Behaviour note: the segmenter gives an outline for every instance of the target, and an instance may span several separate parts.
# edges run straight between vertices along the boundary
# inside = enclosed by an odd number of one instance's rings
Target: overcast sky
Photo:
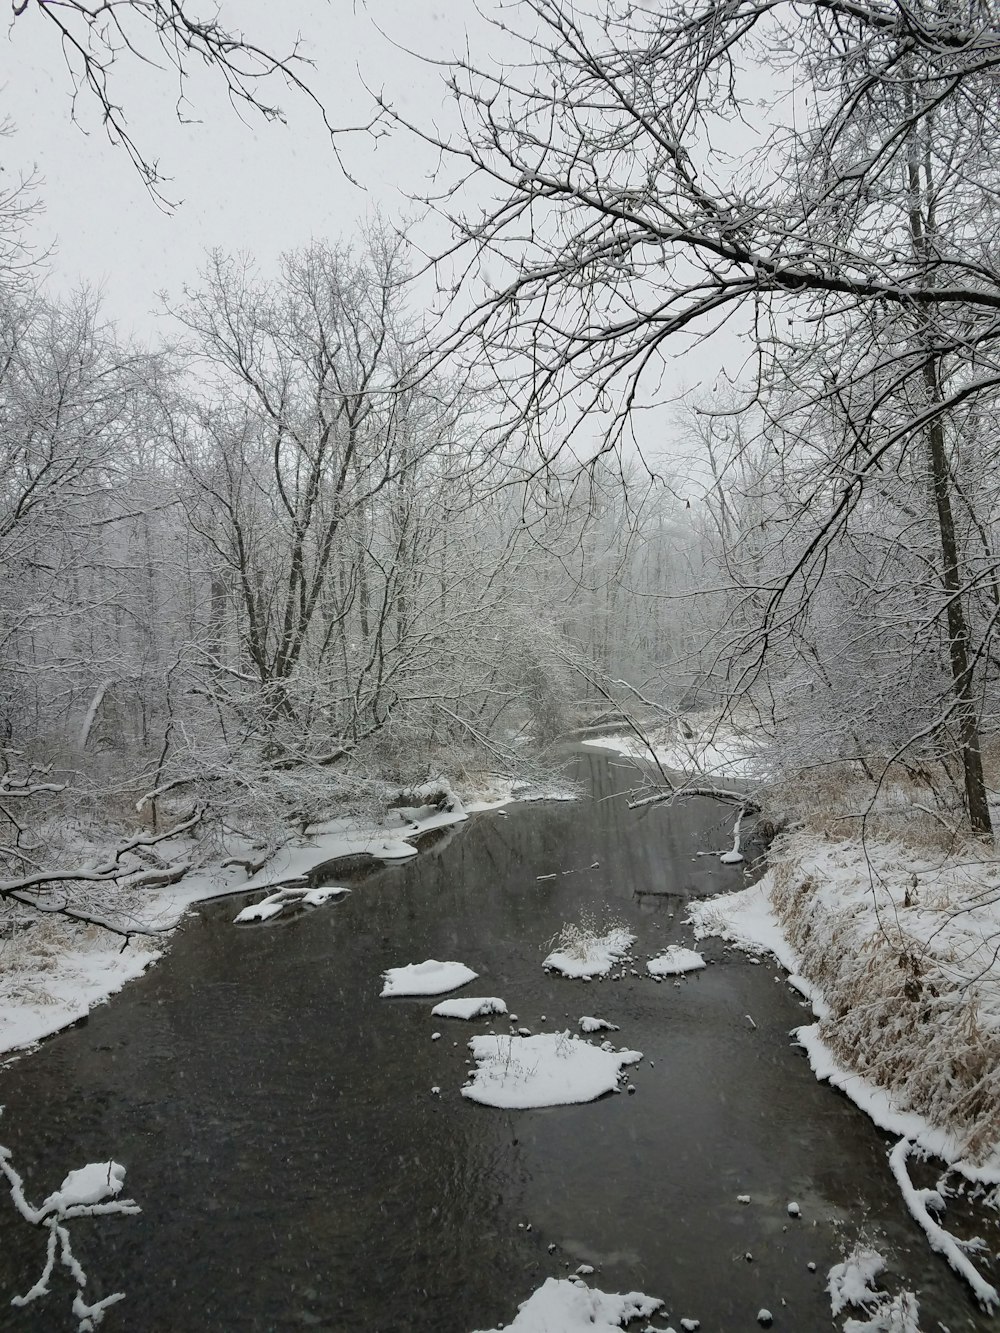
[[[356,186],[341,171],[320,117],[304,97],[275,83],[261,94],[281,103],[288,124],[242,121],[230,105],[221,82],[195,70],[185,111],[201,123],[178,124],[176,80],[171,75],[122,60],[113,90],[127,111],[133,137],[166,177],[165,192],[180,204],[169,214],[156,207],[124,152],[110,146],[93,105],[82,99],[73,123],[72,84],[50,25],[30,7],[0,38],[1,106],[17,132],[1,144],[6,172],[38,168],[45,211],[33,230],[39,246],[53,245],[49,284],[62,289],[83,282],[103,289],[106,312],[123,327],[154,338],[161,323],[158,292],[177,295],[183,283],[195,281],[208,247],[250,252],[267,271],[280,253],[319,237],[348,237],[376,206],[395,219],[416,211],[406,196],[420,194],[435,163],[431,150],[403,137],[346,136],[337,142]],[[403,112],[446,129],[455,128],[454,106],[444,87],[442,71],[420,63],[392,43],[442,61],[463,47],[467,36],[479,59],[498,53],[496,32],[486,27],[470,0],[355,0],[222,0],[221,19],[272,51],[287,51],[301,32],[304,51],[316,64],[304,74],[335,125],[364,124],[373,114],[372,96],[364,87],[381,88]],[[738,339],[728,333],[675,362],[672,391],[713,380],[723,357],[734,370],[745,355]]]
[[[340,169],[318,112],[302,96],[275,83],[261,94],[279,102],[288,117],[286,125],[237,118],[219,82],[200,75],[191,80],[189,113],[202,123],[179,125],[175,114],[176,80],[122,60],[116,92],[138,143],[171,179],[163,188],[181,203],[171,216],[157,209],[123,151],[111,148],[93,106],[81,99],[77,114],[88,134],[72,122],[71,82],[49,24],[30,8],[6,32],[0,52],[3,110],[17,130],[2,146],[6,173],[38,167],[45,212],[33,231],[38,243],[56,246],[49,270],[60,287],[84,280],[104,288],[109,314],[148,333],[155,325],[156,292],[194,278],[206,248],[216,245],[253,252],[267,267],[280,252],[319,236],[347,235],[374,205],[399,216],[407,206],[403,193],[418,191],[433,159],[411,142],[348,135],[339,141],[344,160],[360,184],[353,186]],[[400,106],[440,117],[448,104],[439,74],[394,49],[376,27],[436,57],[448,56],[462,42],[466,17],[476,12],[468,0],[443,0],[436,4],[378,0],[354,7],[346,0],[287,0],[281,6],[262,0],[223,4],[223,20],[233,15],[248,36],[276,51],[289,49],[299,31],[316,68],[304,74],[336,125],[363,124],[372,116],[372,100],[363,83],[387,89]]]

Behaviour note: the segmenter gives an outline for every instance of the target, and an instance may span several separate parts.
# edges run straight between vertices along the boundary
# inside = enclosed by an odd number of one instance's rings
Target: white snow
[[[886,1266],[883,1256],[871,1247],[856,1245],[846,1259],[829,1269],[827,1289],[831,1298],[831,1312],[835,1318],[848,1305],[867,1307],[876,1303],[880,1297],[872,1285],[877,1277],[883,1272]]]
[[[434,1006],[431,1011],[432,1015],[436,1016],[467,1020],[483,1016],[507,1013],[507,1006],[502,999],[495,997],[463,997],[443,1001]]]
[[[212,864],[188,870],[180,882],[153,890],[111,885],[95,903],[96,915],[105,915],[124,929],[161,931],[163,941],[194,904],[247,891],[286,888],[292,880],[303,891],[303,906],[318,905],[303,881],[317,867],[337,857],[367,852],[388,862],[417,854],[409,840],[428,828],[461,823],[470,812],[493,809],[523,797],[510,782],[492,781],[490,786],[501,791],[499,799],[461,800],[444,780],[429,783],[412,795],[426,807],[441,799],[448,807],[416,820],[397,812],[392,828],[349,815],[314,825],[306,835],[292,838],[251,878],[240,864]],[[36,918],[25,909],[20,919],[31,924],[22,930],[15,915],[13,933],[4,941],[0,983],[0,1054],[29,1047],[85,1017],[94,1006],[108,999],[162,956],[161,935],[133,934],[129,941],[95,926],[74,923],[55,916]],[[198,849],[189,834],[159,842],[158,851],[173,863],[192,860]],[[249,841],[232,836],[227,839],[227,858],[256,854]],[[79,864],[103,859],[106,849],[86,843],[80,846]],[[266,909],[257,919],[278,915]],[[546,800],[563,795],[545,792]],[[534,791],[523,799],[538,799]],[[137,861],[135,869],[149,869]]]
[[[864,1320],[849,1318],[843,1326],[843,1333],[918,1333],[918,1300],[908,1291],[893,1297],[875,1289],[873,1285],[886,1266],[883,1256],[871,1247],[858,1243],[844,1260],[829,1270],[827,1290],[830,1295],[832,1315],[836,1318],[848,1305],[865,1310],[869,1317]]]
[[[707,716],[696,717],[691,715],[686,720],[694,734],[688,739],[679,728],[653,728],[643,740],[631,733],[594,738],[583,743],[590,746],[612,750],[625,757],[648,760],[653,759],[666,770],[704,777],[713,781],[751,776],[756,770],[755,757],[756,744],[751,733],[739,731],[732,725]]]
[[[614,1090],[625,1067],[642,1060],[642,1052],[626,1050],[617,1051],[594,1046],[567,1032],[524,1037],[486,1035],[474,1037],[468,1044],[479,1065],[472,1074],[470,1083],[461,1089],[462,1095],[481,1104],[504,1108],[532,1108],[588,1102]]]
[[[612,1031],[616,1031],[620,1030],[618,1025],[613,1024],[603,1019],[591,1016],[582,1016],[579,1020],[579,1025],[580,1029],[583,1033],[588,1034],[603,1030]]]
[[[662,1301],[638,1292],[611,1294],[589,1288],[577,1281],[549,1277],[531,1297],[519,1306],[519,1311],[512,1323],[503,1327],[510,1333],[613,1333],[635,1319],[649,1317],[662,1307]],[[495,1333],[495,1330],[481,1330],[480,1333]]]
[[[267,920],[281,914],[288,908],[314,908],[334,899],[349,894],[349,889],[330,886],[308,889],[288,887],[276,891],[255,904],[248,905],[239,912],[233,920],[237,923],[247,923]]]
[[[76,1206],[97,1204],[120,1193],[123,1187],[126,1173],[125,1167],[113,1161],[90,1163],[68,1173],[59,1189],[47,1197],[41,1207],[44,1213],[65,1214],[68,1209]]]
[[[978,1302],[988,1314],[992,1314],[1000,1304],[1000,1292],[982,1278],[967,1255],[987,1248],[981,1240],[960,1241],[931,1218],[928,1210],[930,1205],[939,1206],[943,1201],[937,1190],[915,1188],[910,1179],[906,1163],[913,1146],[907,1139],[902,1139],[891,1152],[889,1158],[891,1168],[899,1186],[908,1210],[927,1235],[931,1248],[942,1255],[953,1269],[969,1284]]]
[[[381,997],[434,995],[441,994],[467,984],[479,975],[460,962],[442,962],[432,959],[424,962],[387,969],[383,975],[384,983]]]
[[[651,976],[675,976],[706,967],[704,957],[696,951],[677,945],[670,945],[660,954],[649,960],[646,967]]]
[[[924,1115],[900,1107],[891,1094],[864,1076],[845,1067],[823,1039],[819,1023],[797,1028],[795,1038],[805,1050],[817,1079],[830,1082],[860,1107],[879,1127],[901,1138],[908,1138],[924,1150],[944,1160],[972,1181],[994,1184],[1000,1182],[1000,1152],[981,1164],[966,1160],[959,1137],[930,1124]],[[814,1013],[821,1021],[829,1017],[830,1009],[820,989],[800,974],[800,957],[786,938],[770,900],[769,889],[771,874],[756,884],[738,892],[691,903],[687,919],[698,939],[711,935],[721,937],[755,956],[770,951],[789,974],[788,981],[810,1001]]]
[[[566,944],[550,953],[543,961],[543,967],[556,971],[569,978],[586,979],[606,975],[616,963],[627,957],[636,937],[623,927],[614,927],[601,936],[583,930],[578,933],[571,944]]]
[[[911,1292],[904,1292],[888,1300],[882,1301],[869,1318],[862,1320],[848,1318],[843,1327],[843,1333],[920,1333],[918,1322],[919,1306],[916,1298]]]
[[[145,971],[162,953],[139,935],[123,946],[123,939],[97,927],[79,925],[50,918],[38,921],[4,944],[0,989],[0,1053],[27,1047],[85,1017],[94,1006],[102,1002]]]

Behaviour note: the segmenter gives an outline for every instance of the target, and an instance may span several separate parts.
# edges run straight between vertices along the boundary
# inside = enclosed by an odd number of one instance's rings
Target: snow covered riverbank
[[[437,780],[404,794],[411,804],[394,807],[381,823],[345,814],[313,826],[305,834],[292,836],[253,875],[232,855],[186,873],[177,883],[153,889],[106,884],[88,906],[97,919],[113,921],[118,932],[56,915],[42,916],[10,903],[7,929],[0,937],[0,1056],[26,1048],[85,1017],[94,1006],[108,999],[162,957],[170,933],[194,903],[259,889],[263,894],[281,885],[304,884],[311,871],[345,856],[369,855],[387,863],[417,856],[416,840],[429,831],[462,823],[471,813],[496,808],[516,799],[535,799],[545,793],[514,793],[510,786],[463,799],[446,780]],[[189,860],[197,853],[190,835],[157,845],[159,853],[178,861]]]

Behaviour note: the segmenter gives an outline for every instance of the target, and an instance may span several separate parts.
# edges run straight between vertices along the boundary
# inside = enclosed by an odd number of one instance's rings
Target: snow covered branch
[[[124,1299],[125,1293],[119,1291],[92,1303],[85,1299],[88,1276],[73,1251],[68,1223],[82,1217],[138,1214],[142,1210],[132,1199],[116,1197],[122,1192],[126,1172],[124,1167],[113,1161],[92,1163],[68,1173],[59,1189],[51,1194],[37,1207],[31,1205],[25,1196],[23,1180],[13,1165],[11,1150],[0,1144],[0,1172],[6,1179],[15,1208],[26,1223],[47,1231],[45,1259],[40,1276],[25,1293],[12,1298],[11,1305],[22,1308],[50,1294],[50,1282],[58,1265],[64,1268],[77,1286],[71,1309],[78,1322],[78,1333],[90,1333],[100,1325],[108,1308]]]

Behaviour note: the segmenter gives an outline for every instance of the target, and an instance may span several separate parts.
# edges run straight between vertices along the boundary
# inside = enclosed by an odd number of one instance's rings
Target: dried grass
[[[844,894],[842,903],[816,867],[823,857],[794,855],[789,848],[805,845],[799,839],[776,846],[771,877],[773,906],[800,961],[800,972],[820,990],[831,1012],[820,1024],[821,1036],[842,1063],[891,1093],[898,1108],[915,1111],[954,1136],[971,1162],[983,1162],[1000,1148],[1000,964],[972,967],[945,927],[938,934],[926,927],[929,914],[941,911],[943,924],[958,905],[942,885],[919,899],[921,933],[911,930],[915,908],[905,908],[905,896],[874,887],[868,894]],[[926,851],[927,841],[920,838],[920,852]]]

